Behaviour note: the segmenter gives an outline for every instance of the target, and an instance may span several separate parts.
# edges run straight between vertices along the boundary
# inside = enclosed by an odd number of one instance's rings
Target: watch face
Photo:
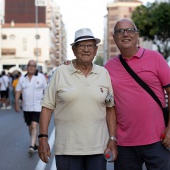
[[[110,140],[112,140],[117,141],[116,137],[112,136],[111,135]]]

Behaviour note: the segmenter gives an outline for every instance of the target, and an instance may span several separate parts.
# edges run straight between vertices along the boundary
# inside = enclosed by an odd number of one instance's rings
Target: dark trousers
[[[141,146],[128,147],[124,146],[118,146],[118,157],[114,164],[115,170],[142,170],[142,165],[145,161],[145,163],[147,170],[170,170],[170,151],[167,150],[161,143],[162,142],[158,142],[153,144]]]
[[[69,155],[55,155],[56,163],[57,170],[106,170],[106,161],[103,154],[98,154],[94,155],[82,155],[77,156]]]

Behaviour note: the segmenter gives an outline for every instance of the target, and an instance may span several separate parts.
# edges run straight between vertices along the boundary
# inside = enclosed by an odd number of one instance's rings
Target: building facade
[[[66,60],[67,51],[66,48],[66,34],[64,24],[62,19],[62,15],[60,14],[59,7],[54,4],[51,0],[47,0],[46,6],[35,6],[35,0],[5,0],[5,20],[3,25],[2,23],[1,34],[1,47],[0,66],[0,70],[9,70],[13,67],[19,68],[25,71],[27,62],[32,59],[37,61],[39,71],[48,72],[54,67],[58,66]]]
[[[142,5],[142,3],[141,1],[133,0],[115,0],[114,2],[110,3],[107,4],[107,6],[108,14],[105,16],[104,21],[105,24],[104,29],[106,33],[105,32],[104,39],[104,44],[105,42],[104,49],[105,54],[104,57],[104,62],[108,61],[110,58],[116,56],[119,52],[119,51],[114,42],[113,37],[113,28],[116,22],[120,19],[124,18],[131,19],[131,14],[134,9],[138,6]]]

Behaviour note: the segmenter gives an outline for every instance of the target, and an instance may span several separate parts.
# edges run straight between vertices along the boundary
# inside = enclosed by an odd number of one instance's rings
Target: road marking
[[[53,147],[55,138],[55,127],[52,132],[48,141],[49,144],[52,151]],[[42,161],[41,160],[40,158],[35,169],[36,170],[45,170],[47,164]],[[53,160],[54,162],[54,157]]]
[[[56,166],[55,157],[54,155],[52,163],[50,170],[57,170]]]

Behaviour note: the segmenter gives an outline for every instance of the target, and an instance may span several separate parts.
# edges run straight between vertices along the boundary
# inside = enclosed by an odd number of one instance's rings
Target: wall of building
[[[2,31],[2,35],[7,37],[5,38],[7,39],[1,39],[2,49],[2,56],[0,60],[2,65],[12,65],[12,64],[16,65],[21,65],[27,64],[30,59],[32,59],[37,60],[38,64],[42,66],[44,72],[47,72],[47,68],[45,62],[49,60],[50,50],[50,29],[47,27],[42,28],[38,29],[38,34],[40,38],[38,40],[38,46],[37,46],[36,37],[36,32],[35,28],[21,28],[13,27],[11,28],[3,28]],[[37,58],[36,51],[37,47],[39,49],[38,51],[39,51],[38,57]]]
[[[11,22],[13,19],[15,23],[35,23],[36,19],[35,0],[5,0],[5,23],[11,23]],[[44,23],[46,22],[45,17],[45,7],[38,7],[38,22],[40,23]]]
[[[114,42],[113,37],[113,31],[115,23],[120,19],[124,18],[131,19],[131,15],[134,9],[138,6],[142,4],[142,2],[138,1],[129,0],[129,1],[124,2],[120,0],[116,0],[115,2],[109,3],[108,2],[107,8],[108,12],[107,19],[107,27],[105,24],[105,28],[107,28],[107,33],[104,38],[105,39],[104,42],[107,41],[107,46],[104,45],[105,48],[107,48],[107,49],[103,49],[108,53],[105,56],[104,60],[105,62],[111,58],[112,57],[116,56],[119,52],[119,51]]]
[[[2,24],[2,29],[0,29],[1,33],[1,41],[0,46],[2,50],[0,50],[0,66],[0,70],[12,67],[14,65],[18,66],[20,65],[24,65],[31,59],[37,60],[37,64],[42,67],[44,72],[47,72],[67,60],[66,35],[65,28],[60,11],[59,12],[59,7],[54,4],[52,0],[47,0],[47,6],[39,7],[35,8],[35,0],[5,0],[5,24]],[[38,22],[36,22],[36,10],[37,14]],[[3,37],[6,36],[6,38]]]

